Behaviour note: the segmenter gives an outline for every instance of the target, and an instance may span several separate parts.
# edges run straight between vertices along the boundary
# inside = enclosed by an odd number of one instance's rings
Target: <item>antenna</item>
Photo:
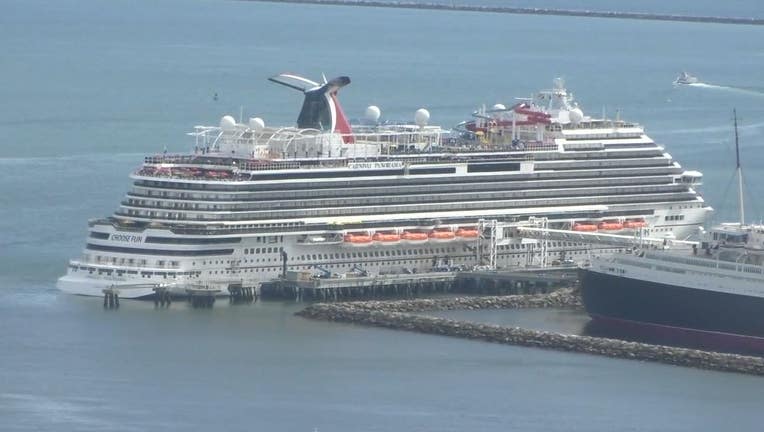
[[[739,188],[739,200],[740,220],[741,228],[744,224],[745,215],[744,211],[743,186],[742,169],[740,161],[739,142],[737,122],[736,109],[733,109],[734,126],[735,138],[736,162],[736,169],[738,178]]]

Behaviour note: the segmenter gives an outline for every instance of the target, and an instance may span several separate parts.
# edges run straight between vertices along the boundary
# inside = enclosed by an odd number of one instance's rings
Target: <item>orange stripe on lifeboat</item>
[[[423,232],[410,231],[406,231],[401,235],[401,239],[405,240],[416,241],[421,241],[429,239],[427,234]]]
[[[429,233],[429,238],[439,240],[449,240],[454,239],[456,235],[451,229],[447,228],[437,228]]]
[[[572,226],[573,231],[586,232],[593,232],[598,230],[598,229],[597,225],[590,223],[576,223]]]
[[[645,220],[640,218],[641,219],[636,219],[628,220],[624,222],[624,227],[627,228],[642,228],[647,227],[647,224]]]
[[[344,242],[354,244],[367,244],[372,242],[372,236],[365,233],[349,233],[344,235]]]
[[[385,242],[396,242],[401,240],[401,236],[399,234],[392,232],[376,232],[372,237],[374,241]]]
[[[466,227],[461,227],[457,229],[456,233],[455,233],[457,237],[466,238],[476,238],[480,235],[479,234],[478,230],[476,228]]]
[[[621,223],[617,221],[603,221],[598,224],[598,229],[601,230],[619,230],[623,229],[624,225]]]

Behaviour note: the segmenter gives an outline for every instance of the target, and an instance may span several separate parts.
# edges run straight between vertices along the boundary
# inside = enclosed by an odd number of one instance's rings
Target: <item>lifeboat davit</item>
[[[461,238],[470,239],[476,238],[479,236],[479,232],[476,228],[468,227],[459,227],[455,233],[456,236]]]
[[[641,219],[633,219],[625,221],[623,225],[626,228],[642,228],[647,227],[647,224],[645,220],[640,218]]]
[[[586,232],[593,232],[598,230],[598,226],[592,223],[575,223],[572,228],[573,231]]]
[[[394,232],[377,232],[371,237],[374,241],[383,243],[384,244],[392,244],[399,243],[401,239],[400,235]]]
[[[344,235],[344,242],[350,244],[354,246],[367,246],[373,242],[372,236],[366,233],[349,233]]]
[[[456,236],[454,232],[449,228],[436,228],[429,233],[429,239],[436,241],[447,241],[454,240]]]
[[[405,241],[409,243],[422,243],[428,241],[429,237],[428,237],[427,233],[415,231],[404,231],[400,238]]]
[[[598,224],[598,229],[601,230],[607,230],[611,231],[616,230],[620,230],[624,228],[624,226],[621,222],[615,221],[603,221]]]

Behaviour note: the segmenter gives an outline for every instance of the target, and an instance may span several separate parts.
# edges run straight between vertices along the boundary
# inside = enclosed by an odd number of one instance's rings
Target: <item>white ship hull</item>
[[[127,280],[107,280],[84,277],[77,275],[67,274],[57,281],[56,287],[63,292],[76,295],[103,297],[105,289],[116,288],[120,298],[127,299],[135,299],[148,298],[154,295],[154,285],[140,286],[134,286],[132,282],[138,282]]]
[[[155,287],[166,287],[174,295],[183,296],[189,286],[214,286],[222,297],[228,294],[228,284],[256,287],[278,278],[284,272],[282,255],[278,247],[264,247],[254,237],[243,243],[241,248],[228,259],[222,260],[216,257],[200,257],[179,262],[175,269],[159,268],[137,270],[133,267],[105,264],[94,266],[72,260],[67,275],[59,279],[57,287],[67,293],[90,296],[102,296],[105,288],[118,288],[121,298],[145,298],[153,296]],[[428,241],[413,244],[406,242],[395,244],[376,242],[364,248],[349,247],[345,244],[314,244],[298,243],[295,238],[285,237],[281,243],[288,260],[287,271],[311,271],[322,268],[336,274],[350,273],[359,267],[371,274],[411,271],[427,272],[440,265],[468,268],[481,264],[475,252],[477,240],[448,242]],[[523,243],[518,239],[516,243],[500,246],[497,255],[497,267],[514,268],[537,265],[541,260],[538,245]],[[555,242],[548,249],[546,262],[569,260],[580,261],[588,260],[592,252],[613,251],[613,247],[598,247],[577,243]],[[124,259],[142,260],[155,257],[124,255]],[[675,231],[677,235],[689,235],[690,228]],[[696,218],[702,219],[705,212],[697,212]],[[255,254],[243,253],[244,250],[259,251]]]

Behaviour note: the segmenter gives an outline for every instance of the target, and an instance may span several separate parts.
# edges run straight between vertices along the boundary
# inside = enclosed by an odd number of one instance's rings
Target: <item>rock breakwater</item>
[[[764,358],[672,347],[586,336],[570,335],[551,332],[462,321],[414,314],[414,312],[463,309],[501,309],[543,307],[581,307],[576,291],[564,289],[545,295],[428,299],[393,301],[378,301],[314,304],[296,314],[305,318],[365,325],[430,334],[480,340],[488,342],[582,353],[618,358],[649,361],[682,366],[758,375],[764,375]]]
[[[244,0],[250,1],[339,6],[409,9],[437,11],[448,11],[537,15],[564,16],[599,18],[630,19],[706,23],[757,25],[764,25],[764,18],[755,17],[694,16],[690,15],[666,14],[640,12],[579,10],[565,9],[520,7],[508,5],[504,6],[487,6],[452,3],[437,3],[385,0]]]
[[[563,288],[547,294],[514,295],[496,296],[458,297],[380,301],[364,301],[339,303],[338,306],[348,306],[356,310],[396,312],[412,312],[458,310],[503,309],[536,308],[560,308],[564,307],[583,308],[580,297],[575,289]]]

